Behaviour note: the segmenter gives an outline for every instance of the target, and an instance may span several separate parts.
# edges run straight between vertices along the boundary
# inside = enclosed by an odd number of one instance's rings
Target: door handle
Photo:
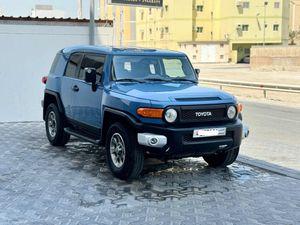
[[[79,87],[76,85],[75,84],[72,88],[72,89],[74,92],[78,92],[79,91]]]

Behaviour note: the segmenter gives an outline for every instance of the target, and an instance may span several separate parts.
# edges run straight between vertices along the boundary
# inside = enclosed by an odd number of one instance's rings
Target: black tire
[[[239,153],[239,148],[235,148],[225,152],[217,154],[205,156],[203,158],[208,164],[209,166],[214,167],[224,167],[232,164],[236,160]]]
[[[105,144],[106,149],[107,163],[109,168],[114,175],[116,177],[123,180],[129,180],[138,178],[143,169],[144,163],[144,154],[142,150],[138,149],[137,141],[134,133],[130,129],[126,129],[122,124],[117,122],[111,125],[107,133],[106,140],[106,146]],[[115,162],[114,162],[110,147],[112,141],[112,147],[113,145],[113,137],[117,137],[123,141],[123,146],[125,146],[125,150],[123,151],[125,156],[122,165],[116,166]],[[117,154],[113,154],[116,156]]]
[[[64,129],[64,125],[63,118],[58,109],[56,105],[52,103],[52,104],[49,105],[46,111],[45,120],[45,124],[47,137],[51,145],[56,146],[63,146],[69,141],[70,137],[70,135],[65,132]],[[51,128],[55,130],[56,130],[55,134],[50,131],[51,129],[50,127],[49,120],[51,116],[55,116],[56,128]]]

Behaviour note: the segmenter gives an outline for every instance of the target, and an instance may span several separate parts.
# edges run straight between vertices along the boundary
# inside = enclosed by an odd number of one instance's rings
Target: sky
[[[50,4],[54,6],[54,9],[62,10],[65,11],[65,16],[68,17],[77,17],[77,0],[0,0],[0,11],[4,13],[4,15],[9,16],[29,16],[32,8],[37,4]],[[86,18],[90,17],[89,16],[89,4],[90,0],[83,0],[83,16]],[[98,15],[97,10],[99,6],[98,2],[100,1],[96,0],[95,1],[95,15],[98,19]]]

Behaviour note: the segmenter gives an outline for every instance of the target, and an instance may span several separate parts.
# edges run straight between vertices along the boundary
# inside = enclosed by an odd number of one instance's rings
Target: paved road
[[[294,169],[300,170],[300,109],[268,104],[249,102],[244,102],[244,112],[243,114],[245,123],[249,125],[251,132],[249,137],[243,144],[241,153],[248,156],[266,161]]]
[[[140,180],[128,183],[113,178],[107,169],[102,149],[86,143],[80,143],[73,139],[65,148],[56,148],[49,145],[45,137],[44,127],[42,123],[0,123],[0,225],[47,224],[59,225],[76,224],[90,225],[97,224],[164,224],[168,225],[191,224],[282,224],[300,224],[300,180],[278,175],[237,163],[225,169],[216,169],[208,168],[204,162],[198,159],[192,159],[180,160],[164,164],[149,161]]]

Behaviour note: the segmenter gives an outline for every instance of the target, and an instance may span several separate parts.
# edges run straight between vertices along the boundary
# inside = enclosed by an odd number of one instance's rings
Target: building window
[[[169,33],[169,28],[167,27],[165,27],[165,33]]]
[[[248,31],[249,29],[249,25],[242,25],[242,31]]]
[[[161,29],[160,38],[163,39],[164,37],[164,31],[165,30]]]
[[[245,54],[249,55],[250,53],[250,48],[245,48],[244,51]]]
[[[196,48],[198,46],[195,44],[193,44],[193,47]]]
[[[141,15],[141,20],[145,19],[144,18],[144,12],[142,10]]]
[[[165,11],[168,12],[168,5],[165,5]]]
[[[141,40],[144,40],[144,31],[142,31],[141,34]]]
[[[203,12],[203,5],[197,5],[196,10],[199,12]]]
[[[198,58],[197,57],[196,55],[193,55],[193,58],[194,60]]]
[[[152,13],[152,8],[149,8],[149,15],[153,14]]]
[[[220,59],[224,59],[224,55],[220,55]]]
[[[149,33],[151,36],[152,32],[152,28],[149,28]]]
[[[279,31],[279,25],[278,24],[274,24],[273,27],[273,31]]]
[[[197,27],[196,30],[197,33],[203,33],[203,27]]]
[[[280,2],[275,2],[274,4],[274,8],[278,8],[276,9],[280,8]]]
[[[220,47],[223,48],[224,46],[224,44],[220,44]]]
[[[243,8],[249,8],[250,7],[250,3],[248,2],[243,2]]]

